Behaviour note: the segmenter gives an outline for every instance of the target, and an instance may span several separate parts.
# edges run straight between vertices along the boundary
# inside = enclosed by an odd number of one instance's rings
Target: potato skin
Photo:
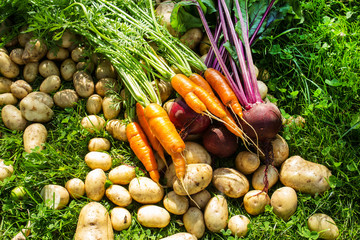
[[[67,59],[69,56],[69,51],[65,48],[59,47],[61,48],[56,48],[50,49],[47,53],[46,57],[50,60],[59,60],[61,61]]]
[[[55,75],[51,75],[44,79],[44,80],[40,86],[40,90],[41,92],[50,93],[57,91],[60,88],[61,84],[61,80],[59,76]]]
[[[100,168],[101,169],[104,171],[106,171],[110,169],[112,165],[112,159],[110,155],[104,152],[99,152],[94,151],[87,153],[85,156],[85,161],[89,168],[90,167],[92,169]]]
[[[49,60],[43,60],[39,65],[39,71],[40,75],[44,77],[45,78],[50,77],[48,76],[55,75],[60,76],[60,72],[57,66],[53,61]]]
[[[236,169],[242,173],[246,175],[253,173],[260,165],[260,160],[257,154],[246,151],[242,151],[236,156],[235,163]]]
[[[259,190],[263,190],[265,186],[264,182],[265,172],[266,165],[262,165],[255,171],[252,177],[252,185],[254,189]],[[279,174],[276,168],[271,165],[269,165],[267,170],[268,186],[269,189],[274,186],[277,182],[279,178]]]
[[[73,74],[73,81],[75,89],[77,93],[80,97],[86,98],[90,96],[94,93],[94,83],[92,77],[87,73],[83,71],[79,71]]]
[[[106,151],[110,150],[110,141],[105,138],[93,138],[89,141],[88,146],[88,150],[91,151]]]
[[[87,113],[90,114],[95,115],[101,112],[102,108],[102,100],[101,96],[97,94],[92,94],[87,100],[86,105]]]
[[[17,48],[13,49],[10,53],[10,55],[9,55],[11,60],[15,63],[19,65],[23,65],[25,64],[22,58],[22,56],[24,49],[22,48]]]
[[[297,206],[297,195],[294,189],[293,189],[289,187],[283,187],[278,189],[272,194],[271,199],[271,205],[273,208],[273,212],[279,217],[286,221],[290,218],[291,214],[292,216],[296,210]]]
[[[210,165],[211,163],[211,157],[204,147],[197,143],[187,141],[189,142],[185,142],[185,147],[184,156],[185,160],[186,158],[187,164],[200,163],[205,163]]]
[[[26,81],[30,83],[34,81],[36,78],[38,74],[38,70],[39,64],[38,62],[31,62],[26,64],[23,71],[24,79]]]
[[[47,206],[52,209],[61,209],[65,207],[68,204],[69,200],[69,194],[67,190],[63,186],[57,185],[45,185],[41,192],[41,195],[45,202],[46,206]],[[54,197],[54,202],[53,200]]]
[[[125,207],[131,204],[132,200],[132,198],[128,190],[125,188],[119,185],[111,185],[110,187],[106,189],[106,195],[109,200],[118,206],[123,207]]]
[[[117,91],[119,90],[119,86],[117,80],[113,78],[102,78],[96,83],[95,88],[96,93],[102,97],[103,97],[106,95],[107,91],[113,89],[111,90]]]
[[[70,89],[65,89],[55,93],[53,97],[54,99],[55,104],[59,107],[64,108],[70,108],[75,106],[79,99],[77,94],[74,90]]]
[[[102,108],[104,115],[105,119],[109,120],[110,119],[114,119],[119,115],[121,108],[119,104],[118,106],[118,100],[110,98],[111,97],[104,97],[104,98],[102,101]],[[116,104],[116,106],[113,105]]]
[[[20,112],[21,110],[23,116],[29,121],[36,122],[41,122],[41,123],[50,121],[53,117],[54,113],[49,106],[35,98],[28,95],[28,96],[22,99],[20,103]]]
[[[127,165],[121,165],[113,169],[109,172],[109,180],[115,184],[119,184],[124,185],[128,184],[136,177],[135,168]]]
[[[71,197],[76,199],[79,198],[85,194],[85,184],[81,179],[77,178],[73,178],[73,179],[68,180],[65,185],[65,187],[68,191]]]
[[[330,189],[330,186],[327,181],[332,174],[330,170],[326,166],[305,160],[299,156],[293,156],[289,158],[282,164],[280,172],[280,181],[286,186],[291,187],[297,191],[314,195],[317,193],[322,193]]]
[[[315,231],[319,233],[319,238],[324,239],[331,240],[336,239],[339,235],[339,231],[337,226],[333,219],[329,216],[325,214],[320,213],[316,213],[309,217],[307,224],[310,231]]]
[[[27,120],[21,115],[21,111],[19,109],[12,105],[7,105],[3,107],[1,112],[1,116],[5,126],[10,129],[13,130],[23,131],[26,128],[27,124]]]
[[[229,197],[234,198],[238,198],[244,196],[249,190],[249,182],[245,176],[241,173],[235,170],[236,169],[226,168],[219,168],[214,171],[213,176],[212,182],[215,187]]]
[[[273,147],[273,151],[274,157],[273,164],[275,167],[279,167],[289,156],[289,148],[287,142],[283,138],[278,135],[275,140],[271,141],[271,143]]]
[[[199,44],[203,37],[203,33],[201,29],[199,28],[190,28],[182,37],[181,35],[180,41],[191,49],[194,50]]]
[[[5,53],[4,52],[0,52],[0,74],[1,74],[5,77],[10,79],[18,76],[20,72],[19,66],[11,60],[9,56]]]
[[[111,210],[111,220],[112,226],[114,230],[119,231],[129,228],[131,224],[132,220],[131,214],[130,213],[126,208],[120,207],[116,207]]]
[[[190,233],[184,232],[180,232],[164,238],[159,239],[162,240],[197,240],[197,237]]]
[[[81,121],[81,123],[82,127],[91,133],[96,132],[94,131],[99,131],[103,129],[105,125],[105,121],[103,118],[96,115],[88,115],[88,116],[83,118]]]
[[[75,235],[74,240],[83,240],[85,239],[90,240],[114,240],[114,235],[113,230],[109,214],[105,207],[99,203],[95,202],[90,202],[82,208],[79,217],[78,221]]]
[[[204,210],[207,204],[211,198],[211,196],[209,192],[205,189],[200,192],[193,195],[191,195],[191,197],[193,200],[194,201],[190,201],[190,206],[198,206],[203,210]],[[195,200],[196,204],[194,202]]]
[[[161,20],[161,24],[165,26],[168,30],[171,35],[175,36],[175,37],[179,35],[179,33],[173,28],[172,27],[170,21],[170,17],[175,5],[176,4],[171,1],[166,1],[159,4],[156,9],[156,14]]]
[[[4,77],[0,77],[0,94],[5,93],[9,93],[11,90],[11,88],[10,88],[13,83],[11,80]]]
[[[257,215],[264,212],[265,210],[265,206],[270,204],[270,199],[266,192],[262,192],[261,190],[251,190],[245,195],[243,201],[245,210],[250,214],[253,215]]]
[[[204,235],[205,231],[205,225],[204,216],[202,212],[202,211],[195,207],[192,207],[188,209],[188,210],[183,216],[183,221],[186,231],[194,235],[198,238],[200,238]]]
[[[167,226],[170,222],[170,215],[166,209],[155,205],[144,205],[138,209],[137,215],[137,219],[141,225],[145,227],[156,228],[163,228]]]
[[[47,134],[48,134],[46,129],[45,126],[39,123],[34,123],[26,127],[26,128],[23,135],[24,148],[25,152],[31,153],[32,149],[33,149],[38,146],[40,152],[44,147],[41,145],[46,142]]]
[[[250,221],[246,216],[242,215],[235,215],[229,219],[228,226],[228,227],[231,231],[233,235],[239,237],[245,237],[248,231],[248,225],[250,222]]]
[[[105,193],[105,187],[106,177],[105,172],[101,169],[97,169],[90,171],[87,175],[85,181],[85,190],[87,197],[95,201],[100,201],[103,197]]]
[[[12,165],[7,165],[5,164],[3,159],[0,159],[0,182],[4,180],[5,178],[10,177],[13,173],[14,170]]]
[[[96,79],[101,80],[99,79],[106,78],[111,78],[116,79],[116,73],[114,68],[109,60],[105,59],[106,60],[102,60],[98,65],[95,71],[95,73]]]
[[[208,229],[213,232],[220,232],[221,229],[225,229],[227,225],[228,215],[228,205],[226,200],[224,196],[220,195],[215,195],[217,196],[212,197],[205,208],[204,215],[205,224]]]
[[[72,59],[68,58],[69,59],[64,60],[61,65],[60,67],[60,71],[62,78],[66,81],[71,81],[73,78],[74,73],[77,71],[75,62]]]
[[[4,94],[0,94],[0,106],[7,105],[15,105],[18,101],[18,99],[11,93],[2,93]]]
[[[45,56],[47,52],[47,47],[44,41],[40,39],[30,39],[25,45],[24,51],[22,57],[25,63],[33,62],[37,62]]]
[[[140,203],[145,204],[151,204],[160,202],[163,199],[164,195],[164,189],[159,185],[151,179],[147,177],[141,177],[137,178],[134,178],[129,184],[129,190],[130,194],[134,200]]]
[[[163,200],[163,204],[166,209],[171,213],[177,215],[182,215],[188,210],[189,206],[189,201],[186,197],[178,195],[173,191],[172,191],[165,195],[165,196]]]
[[[114,138],[118,140],[127,142],[128,141],[126,135],[126,124],[120,120],[118,119],[113,119],[109,121],[108,122],[106,125],[106,131],[108,131]]]
[[[32,92],[32,88],[26,81],[22,80],[17,80],[11,85],[10,90],[11,88],[11,92],[16,98],[21,99],[22,99],[25,97],[31,92]]]

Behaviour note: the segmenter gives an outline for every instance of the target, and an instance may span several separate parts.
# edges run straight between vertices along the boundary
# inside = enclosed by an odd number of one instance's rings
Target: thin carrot
[[[164,154],[164,150],[162,146],[156,137],[152,132],[147,121],[146,120],[144,113],[144,109],[140,103],[136,103],[136,111],[139,123],[145,133],[147,137],[147,138],[155,151],[159,154],[160,158],[164,161],[165,165],[167,166],[166,160]]]
[[[127,125],[126,130],[126,135],[130,145],[130,147],[138,158],[143,164],[147,171],[149,172],[151,179],[158,183],[160,178],[160,176],[158,170],[157,162],[156,161],[152,150],[148,142],[144,133],[139,124],[135,122],[132,122]]]
[[[176,176],[181,180],[184,178],[185,174],[185,170],[186,162],[184,157],[182,153],[173,153],[172,155],[171,153],[172,160],[175,167]]]

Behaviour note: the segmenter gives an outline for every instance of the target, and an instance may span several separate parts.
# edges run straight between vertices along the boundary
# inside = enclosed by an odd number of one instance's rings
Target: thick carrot
[[[126,135],[129,142],[131,148],[140,161],[142,162],[146,170],[149,172],[151,179],[158,183],[160,178],[160,175],[159,175],[157,163],[152,150],[148,142],[144,133],[139,124],[135,122],[132,122],[127,125],[126,130]]]
[[[227,79],[218,71],[212,68],[208,68],[205,72],[204,75],[206,80],[218,94],[224,105],[229,107],[233,110],[235,114],[242,118],[243,115],[241,106],[234,92],[231,88],[227,81]]]
[[[144,113],[144,109],[141,104],[137,103],[136,104],[136,111],[138,118],[139,123],[142,128],[144,131],[147,137],[147,138],[155,151],[159,154],[160,157],[164,162],[167,166],[166,160],[164,154],[164,150],[162,146],[156,137],[152,132],[145,117]]]

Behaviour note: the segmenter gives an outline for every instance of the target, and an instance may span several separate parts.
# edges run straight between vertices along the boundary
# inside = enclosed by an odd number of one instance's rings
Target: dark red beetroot
[[[203,145],[207,151],[219,157],[228,157],[235,153],[238,148],[238,144],[237,137],[228,130],[224,125],[220,124],[216,124],[211,126],[204,132],[203,137]]]

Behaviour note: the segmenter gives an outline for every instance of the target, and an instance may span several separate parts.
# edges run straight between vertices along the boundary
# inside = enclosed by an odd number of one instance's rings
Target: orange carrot
[[[144,113],[144,109],[141,104],[137,103],[136,104],[136,111],[138,118],[139,123],[146,135],[154,150],[159,154],[160,158],[164,161],[165,165],[167,165],[166,160],[164,154],[164,150],[160,143],[156,137],[152,132],[145,117]]]
[[[185,170],[186,162],[184,158],[183,154],[179,153],[173,153],[172,155],[171,153],[172,160],[174,164],[175,168],[176,175],[180,180],[184,179],[185,174]]]
[[[141,161],[148,172],[149,172],[151,179],[158,183],[160,178],[160,176],[158,170],[157,162],[156,161],[152,150],[148,142],[144,133],[139,124],[135,122],[132,122],[127,125],[126,130],[126,135],[129,142],[131,148],[140,161]]]

